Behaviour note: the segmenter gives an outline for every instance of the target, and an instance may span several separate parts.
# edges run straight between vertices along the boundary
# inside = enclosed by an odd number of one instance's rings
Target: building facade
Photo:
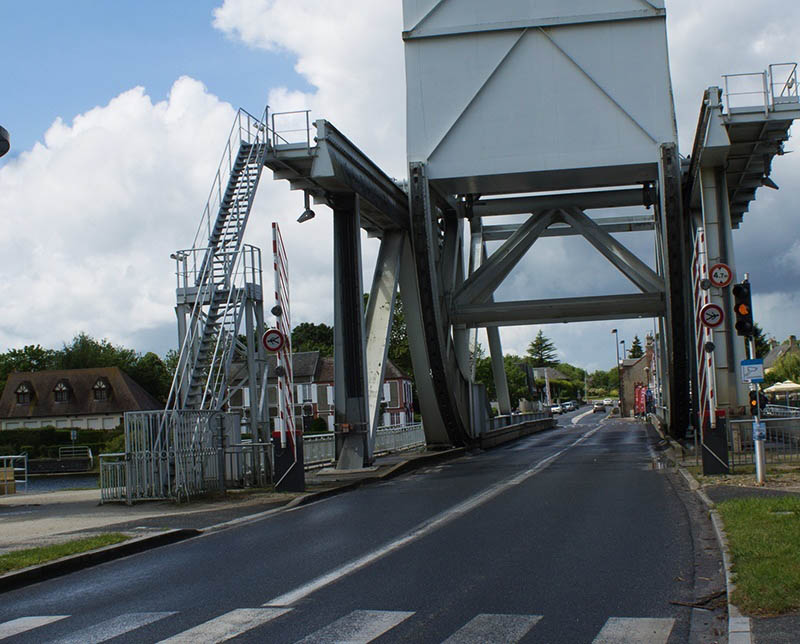
[[[154,410],[164,407],[121,369],[114,367],[30,372],[14,372],[10,374],[0,400],[0,430],[50,427],[84,429],[112,429],[121,428],[125,411]]]

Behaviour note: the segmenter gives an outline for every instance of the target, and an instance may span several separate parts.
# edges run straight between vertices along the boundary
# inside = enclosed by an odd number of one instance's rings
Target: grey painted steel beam
[[[334,349],[334,384],[337,469],[357,469],[365,466],[367,457],[366,442],[368,423],[367,386],[360,237],[359,198],[357,194],[336,195],[334,202]]]
[[[366,312],[366,360],[369,426],[367,440],[366,461],[371,463],[374,457],[374,450],[376,431],[380,423],[380,396],[384,377],[396,295],[399,278],[400,264],[405,236],[402,231],[394,231],[385,235],[381,243]]]
[[[652,231],[655,227],[655,217],[651,215],[641,215],[637,216],[612,217],[593,219],[606,233],[615,233],[641,231]],[[520,224],[501,224],[483,226],[483,240],[488,241],[502,241],[507,239],[519,228]],[[555,237],[572,236],[582,234],[566,223],[555,223],[542,233],[540,237]]]
[[[570,225],[581,234],[602,254],[614,265],[633,283],[644,292],[659,292],[664,290],[664,281],[655,272],[625,247],[580,210],[574,208],[560,211],[565,223]]]
[[[504,244],[489,257],[466,281],[454,298],[454,302],[458,304],[475,303],[487,300],[522,258],[534,243],[554,220],[555,213],[550,210],[542,214],[531,215],[527,221],[518,228]]]
[[[651,293],[552,299],[509,302],[502,302],[456,306],[451,313],[452,322],[478,327],[492,327],[536,324],[657,317],[665,313],[665,294],[660,292]]]
[[[473,204],[475,214],[482,217],[487,216],[521,214],[527,214],[544,210],[571,207],[576,207],[584,210],[649,205],[651,201],[648,190],[644,188],[626,188],[612,190],[576,192],[547,195],[503,198],[479,200]]]

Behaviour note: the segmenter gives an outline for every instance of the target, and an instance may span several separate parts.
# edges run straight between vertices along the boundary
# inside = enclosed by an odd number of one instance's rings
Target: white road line
[[[673,618],[629,618],[613,617],[608,619],[601,631],[593,641],[593,644],[623,644],[633,642],[641,644],[665,644],[668,640],[675,621]]]
[[[542,619],[541,615],[480,614],[479,614],[448,638],[442,644],[495,644],[516,643],[526,635],[536,623]]]
[[[264,606],[289,606],[328,585],[425,536],[491,500],[507,490],[524,482],[546,468],[564,453],[596,433],[602,426],[597,426],[580,437],[564,448],[517,475],[496,484],[484,491],[452,507],[435,517],[420,524],[409,533],[392,541],[377,549],[343,565],[289,592],[265,602]]]
[[[299,641],[298,644],[333,644],[337,643],[356,644],[366,644],[379,637],[412,616],[415,612],[399,611],[356,610]]]
[[[73,633],[66,637],[55,640],[50,644],[97,644],[132,631],[149,624],[175,614],[175,612],[151,612],[147,613],[130,613],[121,615]]]
[[[576,424],[583,418],[587,416],[591,415],[594,413],[593,409],[589,409],[589,410],[571,419],[570,423],[574,425]]]
[[[8,621],[0,624],[0,640],[2,640],[19,634],[60,620],[69,617],[69,615],[56,615],[54,616],[33,616],[23,617]]]
[[[177,644],[194,644],[198,642],[209,643],[223,642],[268,622],[292,610],[291,608],[257,608],[255,609],[236,609],[181,633],[162,641],[162,643]]]

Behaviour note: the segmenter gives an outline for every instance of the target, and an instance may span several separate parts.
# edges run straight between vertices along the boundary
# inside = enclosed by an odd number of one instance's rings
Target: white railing
[[[280,146],[303,144],[307,150],[310,151],[312,141],[310,115],[310,110],[301,110],[299,111],[279,112],[271,114],[271,126],[272,144],[276,149]]]
[[[88,459],[89,463],[89,469],[93,469],[93,455],[90,447],[86,446],[61,446],[58,450],[58,458],[59,460],[71,458],[73,459],[77,458]]]
[[[14,493],[22,486],[27,493],[28,469],[28,461],[27,454],[18,455],[0,456],[0,494],[4,495]]]
[[[800,416],[800,408],[782,405],[772,404],[767,404],[764,408],[764,414],[765,416],[781,418],[796,417]]]
[[[426,442],[422,422],[406,425],[387,426],[378,428],[376,434],[374,451],[376,455],[403,451],[425,446]],[[307,434],[303,436],[304,461],[306,468],[331,463],[335,460],[335,443],[334,432],[319,434]]]
[[[798,103],[797,63],[771,64],[767,70],[759,72],[723,75],[724,83],[724,97],[725,111],[729,114],[738,110],[756,107],[763,108],[765,115],[774,110],[776,105]]]
[[[125,453],[99,454],[100,475],[101,503],[107,502],[122,501],[130,503],[132,499],[128,492],[127,477],[127,462]]]

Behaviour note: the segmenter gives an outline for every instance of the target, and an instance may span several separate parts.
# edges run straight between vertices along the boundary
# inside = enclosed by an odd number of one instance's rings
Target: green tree
[[[772,369],[765,376],[766,383],[770,385],[788,380],[800,384],[800,355],[794,352],[785,354],[778,359]]]
[[[527,378],[523,368],[524,360],[519,356],[508,353],[503,359],[510,400],[512,408],[518,407],[520,398],[531,399],[528,391]],[[497,391],[490,357],[481,357],[477,359],[476,370],[476,382],[484,384],[486,388],[488,399],[497,400]]]
[[[82,332],[75,336],[69,345],[65,344],[61,350],[56,353],[56,368],[63,369],[77,369],[99,367],[119,367],[130,374],[139,357],[136,351],[119,346],[115,346],[105,339],[97,341],[86,333]]]
[[[407,330],[402,299],[398,293],[395,301],[388,353],[389,359],[399,368],[407,374],[414,380],[413,366],[409,347]]]
[[[554,343],[544,336],[543,332],[540,329],[537,336],[529,345],[527,351],[529,358],[529,362],[532,366],[537,367],[557,366],[559,363],[556,357],[556,349]]]
[[[333,356],[334,350],[334,328],[323,323],[317,324],[307,322],[303,322],[294,328],[291,335],[292,347],[292,352],[315,351],[319,351],[322,356]]]
[[[756,353],[755,357],[763,359],[770,352],[770,347],[764,332],[758,324],[754,324],[754,337]]]
[[[12,349],[0,355],[0,394],[4,388],[8,377],[11,372],[30,372],[53,369],[55,365],[56,352],[50,349],[44,349],[37,343],[36,345],[27,345],[20,349]]]
[[[137,359],[128,372],[133,379],[149,393],[160,401],[165,403],[170,389],[172,376],[164,362],[154,352],[149,352]]]
[[[630,349],[628,352],[628,358],[634,359],[642,357],[644,353],[641,341],[637,335],[635,335]]]

